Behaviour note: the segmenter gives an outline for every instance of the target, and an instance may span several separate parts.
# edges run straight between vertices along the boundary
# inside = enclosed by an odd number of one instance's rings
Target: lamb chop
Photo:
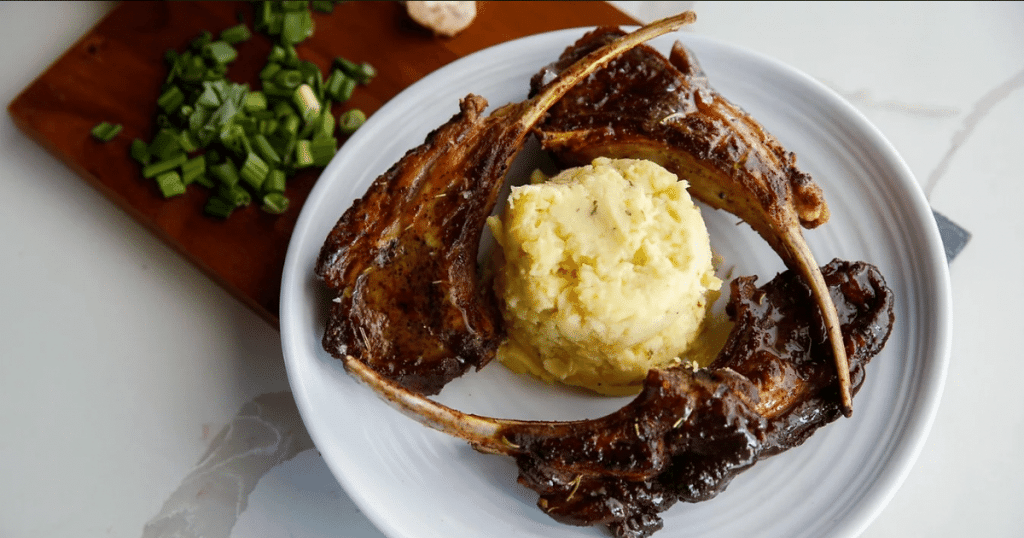
[[[512,456],[520,469],[519,482],[539,493],[538,506],[556,520],[573,525],[607,525],[617,537],[646,538],[663,526],[659,514],[678,501],[697,502],[715,497],[739,473],[763,459],[803,443],[813,432],[843,415],[826,327],[819,319],[811,291],[799,274],[789,269],[758,289],[753,276],[734,279],[727,311],[736,322],[723,349],[710,367],[695,372],[686,366],[651,370],[639,395],[623,408],[600,419],[565,422],[521,421],[471,415],[452,409],[398,386],[353,357],[344,358],[347,370],[394,406],[424,424],[466,440],[477,450]],[[865,366],[883,347],[893,327],[893,297],[878,269],[866,263],[835,260],[823,268],[823,278],[835,301],[848,353],[853,393],[863,384]]]
[[[826,222],[830,214],[821,190],[808,175],[797,168],[794,154],[788,151],[752,117],[717,93],[710,85],[698,62],[681,43],[675,42],[668,59],[647,45],[634,48],[572,88],[561,100],[549,109],[546,119],[536,126],[543,148],[552,152],[565,167],[590,163],[595,157],[638,158],[656,162],[690,182],[690,193],[708,205],[735,214],[757,231],[780,256],[788,268],[795,269],[809,282],[832,344],[845,415],[852,412],[846,355],[837,315],[813,256],[803,237],[801,227],[813,228]],[[624,34],[618,28],[600,28],[589,33],[565,50],[557,61],[536,74],[531,81],[531,93],[538,93],[569,65],[592,50]]]
[[[557,422],[506,420],[467,414],[425,398],[468,369],[487,363],[502,335],[492,292],[479,284],[474,261],[480,234],[508,165],[532,127],[558,98],[616,54],[693,18],[686,14],[645,28],[591,54],[565,70],[526,102],[507,105],[484,117],[485,100],[472,95],[462,100],[460,112],[374,182],[367,194],[342,216],[322,248],[315,271],[336,294],[324,339],[325,348],[342,360],[348,372],[402,411],[429,426],[467,440],[475,449],[515,457],[523,484],[540,493],[539,506],[557,520],[578,525],[607,525],[617,536],[646,537],[662,526],[658,514],[679,500],[694,502],[709,499],[726,487],[735,475],[759,460],[802,443],[816,429],[838,418],[850,406],[836,378],[850,378],[853,392],[862,384],[864,366],[883,346],[892,325],[892,299],[881,275],[872,265],[835,261],[822,272],[788,270],[762,288],[755,288],[753,277],[734,280],[728,310],[737,323],[720,355],[709,368],[695,372],[682,367],[650,371],[640,396],[621,410],[596,420]],[[749,193],[735,198],[741,189],[720,176],[725,200],[739,200],[733,209],[779,249],[790,245],[767,224],[772,202]],[[813,198],[817,188],[807,180],[784,181],[774,196],[786,205]],[[824,319],[812,298],[823,291],[806,273],[815,272],[841,308]],[[828,344],[835,326],[850,362],[838,373],[829,363],[837,354]],[[817,211],[797,211],[805,225],[828,217],[821,200]],[[809,257],[791,254],[804,263]]]
[[[324,347],[337,358],[355,356],[408,389],[431,395],[472,367],[480,368],[492,358],[503,335],[501,321],[492,290],[478,282],[476,270],[477,249],[486,217],[490,215],[509,166],[542,114],[573,86],[614,57],[643,42],[695,20],[694,13],[688,12],[651,24],[602,46],[563,71],[549,86],[524,102],[507,104],[484,117],[487,100],[471,94],[461,101],[459,114],[429,134],[424,144],[411,150],[372,184],[367,193],[343,214],[322,247],[314,272],[336,293],[323,340]]]

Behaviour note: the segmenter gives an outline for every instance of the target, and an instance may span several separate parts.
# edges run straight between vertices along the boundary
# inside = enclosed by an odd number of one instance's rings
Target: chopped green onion
[[[165,114],[159,114],[156,118],[156,125],[161,129],[168,129],[173,128],[174,125],[170,118]]]
[[[311,8],[316,11],[324,13],[332,13],[334,6],[334,2],[330,0],[313,0],[311,3]]]
[[[264,109],[262,110],[255,110],[249,113],[250,117],[254,119],[259,121],[270,120],[276,120],[275,115],[273,111],[268,109]],[[268,103],[269,106],[269,100]]]
[[[269,118],[265,119],[261,119],[257,120],[256,134],[258,134],[266,136],[275,133],[279,125],[279,121],[273,118]]]
[[[212,216],[226,219],[233,212],[236,207],[235,203],[226,199],[218,194],[215,194],[208,199],[206,204],[204,207],[204,212]]]
[[[269,165],[254,152],[249,152],[243,165],[240,171],[241,178],[255,191],[259,191],[269,172]]]
[[[292,137],[283,143],[280,148],[279,154],[283,155],[282,165],[287,166],[291,165],[295,155],[298,138]]]
[[[284,18],[282,13],[273,13],[268,20],[267,33],[271,35],[280,35],[282,31]]]
[[[313,138],[326,137],[332,137],[335,127],[335,119],[330,110],[325,108],[319,119],[314,122],[314,126],[311,137]]]
[[[281,214],[288,210],[289,204],[289,199],[279,192],[272,192],[263,196],[261,208],[265,211],[272,214]]]
[[[288,136],[293,137],[297,136],[301,125],[301,119],[293,113],[292,114],[281,117],[279,121],[280,123],[280,131],[287,134]]]
[[[298,140],[295,147],[295,168],[301,168],[313,165],[314,162],[310,147],[311,143],[309,140]]]
[[[203,75],[203,79],[209,81],[215,81],[223,79],[226,75],[227,71],[227,64],[216,64],[209,67]]]
[[[303,81],[302,73],[296,69],[283,69],[274,74],[273,82],[279,86],[284,88],[293,89],[297,88]]]
[[[256,126],[256,134],[258,134],[266,136],[275,132],[279,124],[277,120],[271,117],[266,119],[258,119]]]
[[[164,54],[164,59],[172,68],[177,63],[181,55],[176,50],[172,49],[168,49]]]
[[[190,54],[182,56],[178,68],[182,79],[187,82],[195,82],[203,79],[207,72],[207,68],[204,61],[201,57]]]
[[[292,44],[285,43],[282,45],[285,52],[285,57],[283,61],[284,65],[290,67],[297,67],[299,62],[297,51]]]
[[[297,115],[294,108],[290,104],[288,100],[277,100],[273,106],[272,110],[276,118],[280,119],[285,116],[292,115],[292,116]]]
[[[294,89],[289,89],[281,86],[270,80],[268,80],[263,82],[262,90],[268,97],[291,97],[294,92]]]
[[[351,135],[365,122],[366,118],[365,114],[359,109],[350,109],[342,114],[339,118],[338,123],[339,131],[345,135]]]
[[[204,139],[200,134],[206,124],[207,124],[212,113],[211,109],[204,107],[198,106],[189,117],[188,122],[188,128],[199,140],[200,145],[204,146],[208,144],[208,140],[205,144]]]
[[[257,134],[252,137],[251,142],[256,151],[264,160],[267,164],[276,166],[281,164],[281,158],[264,135],[260,134]]]
[[[181,176],[175,171],[168,171],[156,176],[156,181],[161,192],[165,199],[182,194],[186,191],[186,187],[182,180]]]
[[[272,78],[278,72],[282,69],[281,64],[273,62],[268,62],[266,66],[260,71],[259,76],[260,79],[265,82],[267,80]]]
[[[316,64],[310,61],[303,60],[298,62],[296,69],[300,72],[303,82],[311,86],[315,86],[317,84],[316,80],[319,76],[321,85],[322,83],[322,75]]]
[[[132,141],[130,148],[130,154],[133,159],[143,165],[149,164],[151,157],[148,146],[143,140],[137,138]]]
[[[284,171],[277,169],[273,169],[268,173],[267,177],[262,186],[263,193],[280,192],[284,192],[286,185],[286,177]]]
[[[357,78],[361,84],[368,84],[377,74],[376,69],[370,64],[366,62],[362,62],[359,67],[359,75]]]
[[[232,123],[225,126],[220,133],[220,140],[223,145],[232,151],[239,154],[243,153],[247,151],[246,144],[247,144],[244,127],[236,123]]]
[[[287,56],[285,49],[279,45],[274,45],[271,50],[267,58],[268,63],[280,63],[285,61]]]
[[[216,185],[206,174],[202,174],[193,179],[193,183],[197,184],[209,189],[213,189]]]
[[[251,203],[251,195],[246,189],[239,184],[228,186],[223,184],[218,187],[217,194],[237,207],[245,206]]]
[[[185,97],[181,89],[176,86],[172,86],[157,98],[157,105],[168,114],[178,109],[184,103]]]
[[[242,107],[248,112],[253,112],[267,109],[267,104],[268,104],[266,96],[263,92],[257,91],[253,92],[248,92],[245,97],[245,101]]]
[[[178,139],[179,145],[184,152],[189,153],[195,152],[199,149],[199,145],[194,136],[189,130],[184,130],[179,134]]]
[[[144,166],[142,172],[143,177],[147,178],[153,178],[179,167],[187,161],[187,156],[183,153],[179,153],[173,157]]]
[[[213,114],[200,114],[199,110],[205,110],[200,108],[193,114],[193,118],[199,117],[203,118],[203,122],[198,122],[190,121],[190,130],[196,138],[198,143],[202,147],[206,147],[210,145],[219,134],[219,132],[216,127],[216,122],[212,120]],[[194,123],[200,123],[199,125],[192,127]]]
[[[231,187],[237,184],[239,180],[239,174],[236,166],[232,160],[226,160],[221,163],[212,166],[210,169],[211,174],[224,186]]]
[[[337,57],[328,75],[313,62],[300,58],[296,45],[313,34],[313,10],[333,11],[335,0],[310,1],[260,2],[255,7],[254,28],[271,37],[271,48],[259,75],[259,89],[227,80],[228,65],[239,57],[238,44],[252,39],[253,32],[240,14],[235,25],[222,29],[218,36],[208,31],[200,32],[183,51],[169,50],[163,55],[169,69],[157,101],[156,133],[152,140],[132,140],[129,155],[141,165],[144,177],[155,178],[164,196],[176,196],[194,182],[215,191],[207,201],[205,213],[225,218],[238,206],[260,199],[263,210],[274,214],[286,211],[289,203],[284,193],[288,177],[302,167],[326,165],[337,151],[336,129],[347,135],[366,119],[358,110],[337,118],[330,112],[333,104],[349,100],[358,84],[367,82],[377,73],[368,63],[359,64]],[[121,126],[95,127],[92,135],[115,137]]]
[[[203,30],[191,43],[192,50],[197,51],[201,51],[207,45],[213,41],[213,36],[211,32],[207,30]]]
[[[325,83],[325,92],[338,102],[345,102],[349,100],[357,84],[356,80],[346,75],[339,69],[335,68],[328,79]]]
[[[243,23],[232,27],[228,28],[221,32],[220,36],[220,40],[232,45],[249,40],[252,36],[252,35],[248,27]]]
[[[119,124],[112,124],[108,122],[101,122],[93,127],[90,134],[96,139],[102,142],[108,142],[114,139],[117,135],[122,130],[123,126]]]
[[[210,82],[203,82],[203,91],[196,101],[196,105],[197,107],[215,108],[220,106],[221,100],[212,83]]]
[[[282,42],[293,45],[300,43],[310,36],[313,31],[313,24],[310,12],[306,9],[294,11],[288,11],[284,14],[281,33],[281,38]],[[300,2],[305,8],[306,2]]]
[[[359,69],[359,64],[343,57],[338,56],[334,58],[334,64],[339,68],[346,74],[352,74],[356,73]]]
[[[224,41],[216,41],[208,44],[203,50],[205,58],[206,57],[215,63],[223,65],[234,61],[237,57],[237,50],[231,45]]]
[[[359,64],[342,57],[336,57],[334,61],[337,66],[347,75],[362,84],[367,84],[372,78],[376,76],[376,70],[371,64],[364,62]]]
[[[314,138],[310,143],[309,150],[312,157],[314,166],[326,166],[333,157],[337,150],[337,141],[332,137]]]
[[[316,116],[305,121],[304,125],[297,135],[299,139],[312,139],[314,131],[318,125],[320,116]]]
[[[260,119],[258,120],[257,129],[257,133],[264,135],[269,135],[277,131],[280,123],[277,119],[270,117],[271,118]]]
[[[205,155],[199,155],[187,161],[181,165],[181,176],[182,182],[186,185],[190,184],[196,180],[201,175],[205,174],[206,168]]]
[[[306,84],[302,84],[294,91],[293,100],[297,107],[304,121],[308,122],[317,117],[321,112],[321,103],[316,97],[311,87]]]
[[[166,160],[175,154],[181,151],[180,141],[177,134],[173,129],[165,128],[159,131],[150,144],[149,150],[152,155],[162,160]]]
[[[274,12],[274,4],[270,1],[260,2],[259,9],[255,10],[255,17],[254,26],[256,30],[267,32],[268,28],[268,23]]]
[[[258,126],[259,122],[255,117],[249,116],[241,116],[236,118],[235,122],[242,127],[244,132],[248,135],[252,135],[258,133]]]

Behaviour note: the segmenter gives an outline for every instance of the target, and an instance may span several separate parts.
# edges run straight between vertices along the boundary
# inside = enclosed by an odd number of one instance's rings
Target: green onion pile
[[[165,199],[185,193],[187,185],[196,183],[212,191],[203,211],[211,216],[225,218],[238,208],[257,200],[262,210],[276,215],[288,210],[289,201],[285,194],[286,180],[301,168],[326,166],[339,148],[335,131],[350,136],[367,118],[361,110],[351,108],[336,119],[331,112],[332,103],[346,103],[357,85],[366,84],[377,74],[372,65],[336,58],[326,79],[314,63],[299,59],[295,47],[311,35],[314,30],[309,1],[263,2],[256,4],[255,29],[269,36],[275,42],[259,76],[262,87],[258,90],[226,80],[227,66],[238,57],[235,45],[253,37],[244,22],[222,31],[217,39],[207,30],[193,40],[184,52],[169,50],[164,57],[171,66],[158,100],[157,133],[149,143],[135,138],[130,147],[131,156],[142,165],[142,175],[155,181]],[[99,140],[111,140],[121,127],[104,122],[93,128],[92,135]],[[330,12],[334,2],[313,2],[313,9]]]

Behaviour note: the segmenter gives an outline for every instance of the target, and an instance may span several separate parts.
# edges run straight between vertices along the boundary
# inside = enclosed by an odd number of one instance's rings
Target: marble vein
[[[964,119],[959,130],[953,135],[949,147],[934,170],[930,173],[924,184],[924,191],[929,200],[934,189],[946,172],[955,154],[994,107],[1004,100],[1016,90],[1024,87],[1024,68],[1002,83],[993,88],[980,97],[970,112]]]
[[[197,464],[165,502],[159,513],[146,524],[142,534],[143,538],[228,538],[239,516],[246,508],[249,495],[254,489],[262,476],[277,465],[314,446],[302,422],[290,391],[261,395],[243,406],[233,420],[219,432]]]
[[[961,112],[956,107],[930,105],[911,103],[893,99],[882,100],[874,98],[870,90],[862,89],[850,92],[840,90],[834,84],[825,83],[831,88],[852,103],[856,103],[868,108],[875,108],[900,113],[908,116],[924,118],[946,118],[955,116]]]

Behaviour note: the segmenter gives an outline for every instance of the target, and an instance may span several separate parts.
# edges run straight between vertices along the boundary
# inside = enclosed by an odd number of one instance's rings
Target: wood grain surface
[[[170,48],[181,51],[204,29],[216,34],[243,19],[252,27],[252,5],[245,2],[122,2],[10,103],[8,109],[16,126],[209,275],[276,327],[280,284],[288,243],[300,209],[320,173],[309,169],[290,179],[287,190],[292,206],[283,216],[267,215],[254,204],[221,221],[202,214],[209,191],[193,185],[185,195],[164,201],[153,181],[142,178],[138,165],[127,156],[132,139],[151,140],[155,131],[156,99],[168,70],[163,55]],[[602,25],[635,24],[634,20],[605,2],[478,2],[478,15],[472,26],[454,38],[438,38],[409,20],[400,2],[347,2],[337,5],[332,14],[314,13],[315,34],[297,47],[300,58],[314,62],[326,73],[336,55],[376,66],[379,75],[368,85],[357,88],[348,104],[335,105],[335,114],[352,106],[370,115],[402,90],[438,68],[470,53],[517,38],[558,29]],[[272,44],[266,37],[259,34],[237,46],[239,56],[227,73],[230,79],[259,89],[258,76]],[[99,143],[88,135],[92,127],[102,121],[123,124],[123,131],[110,143]],[[552,50],[552,61],[561,52]]]

